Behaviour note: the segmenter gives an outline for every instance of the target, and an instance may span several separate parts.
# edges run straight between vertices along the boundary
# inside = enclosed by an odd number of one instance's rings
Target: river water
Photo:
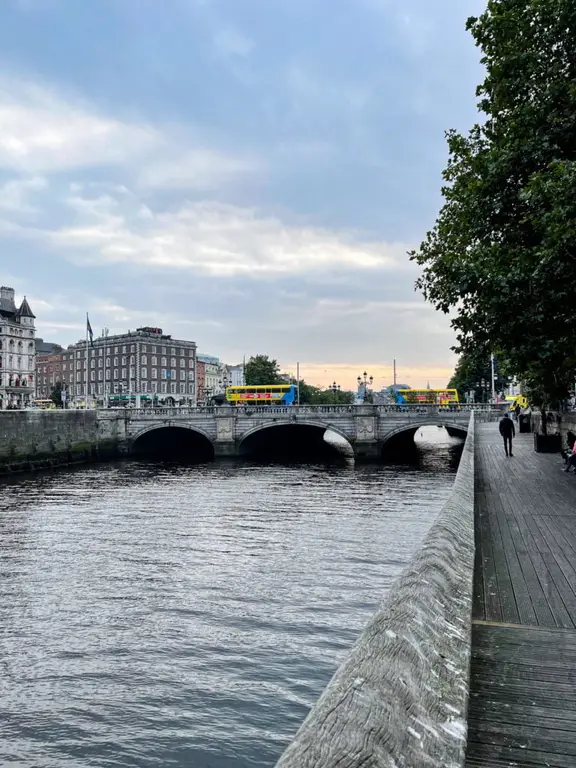
[[[0,501],[0,766],[24,768],[147,767],[232,768],[273,765],[382,598],[418,546],[451,489],[458,447],[444,432],[433,428],[422,437],[418,463],[411,466],[289,465],[218,463],[187,467],[140,462],[122,462],[23,477],[3,483]]]

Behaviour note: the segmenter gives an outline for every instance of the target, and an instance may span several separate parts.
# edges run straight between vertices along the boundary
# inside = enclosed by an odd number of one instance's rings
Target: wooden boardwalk
[[[487,768],[552,766],[560,768],[576,768],[576,475],[562,473],[563,463],[558,455],[535,454],[532,435],[518,435],[514,443],[514,457],[506,459],[497,424],[478,424],[476,430],[476,548],[472,670],[467,757],[467,768]]]

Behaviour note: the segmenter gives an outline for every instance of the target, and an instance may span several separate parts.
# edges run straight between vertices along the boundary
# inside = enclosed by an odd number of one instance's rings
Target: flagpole
[[[89,321],[88,312],[86,314],[86,340],[85,363],[85,374],[86,378],[85,395],[85,410],[88,409],[88,403],[89,381],[89,359],[88,336],[88,325]]]

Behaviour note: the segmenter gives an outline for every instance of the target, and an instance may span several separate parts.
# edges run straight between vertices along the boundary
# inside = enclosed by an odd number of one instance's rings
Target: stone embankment
[[[0,474],[19,471],[28,471],[68,464],[107,459],[118,455],[119,442],[125,422],[114,412],[102,412],[78,410],[30,410],[0,412]]]
[[[281,768],[355,768],[362,766],[394,768],[461,768],[464,764],[467,729],[474,559],[474,417],[472,413],[467,439],[451,496],[429,532],[420,550],[376,613],[312,710],[277,765]]]

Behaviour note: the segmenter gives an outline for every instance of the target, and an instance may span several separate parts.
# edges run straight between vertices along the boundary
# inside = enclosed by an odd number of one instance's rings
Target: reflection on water
[[[456,441],[433,429],[416,466],[293,465],[285,466],[248,463],[216,463],[190,467],[126,462],[25,477],[4,484],[0,504],[0,707],[0,765],[25,768],[188,766],[218,768],[273,765],[374,609],[415,550],[451,489]]]

